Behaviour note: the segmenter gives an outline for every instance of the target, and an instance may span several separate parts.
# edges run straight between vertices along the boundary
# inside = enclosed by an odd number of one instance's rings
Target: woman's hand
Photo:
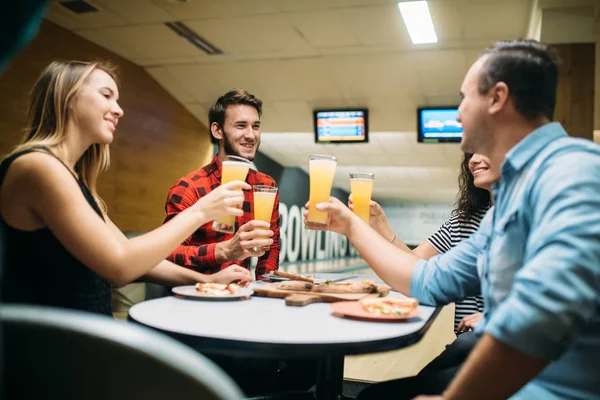
[[[477,312],[463,318],[459,324],[456,331],[457,335],[459,333],[466,332],[470,330],[475,329],[476,325],[478,324],[482,317],[482,313],[481,312]]]
[[[244,286],[248,284],[252,280],[250,272],[245,268],[234,264],[212,275],[211,276],[211,282],[216,283],[228,284],[234,282],[238,283]]]
[[[370,221],[372,224],[378,222],[386,222],[387,224],[387,218],[385,213],[380,204],[372,200],[370,202]]]
[[[387,218],[381,206],[376,201],[370,200],[370,211],[369,222],[372,226],[378,223],[387,222]],[[348,200],[348,206],[350,210],[353,210],[354,208],[352,195],[350,193]]]
[[[219,219],[227,215],[242,216],[244,211],[240,207],[244,200],[244,195],[242,190],[247,190],[251,189],[250,185],[241,181],[233,181],[220,186],[198,200],[191,208],[200,214],[203,223]]]
[[[370,202],[370,210],[369,223],[372,228],[376,231],[384,238],[389,241],[394,235],[394,231],[390,225],[386,215],[383,209],[380,204],[372,200]],[[350,210],[354,209],[352,195],[349,195],[349,206]]]
[[[328,216],[327,230],[347,235],[353,220],[358,217],[347,207],[342,202],[336,198],[330,197],[328,202],[320,203],[316,205],[317,210],[327,212]],[[305,206],[304,217],[306,227],[309,229],[324,230],[320,225],[314,225],[310,222],[306,220],[308,214],[309,202],[307,202]]]

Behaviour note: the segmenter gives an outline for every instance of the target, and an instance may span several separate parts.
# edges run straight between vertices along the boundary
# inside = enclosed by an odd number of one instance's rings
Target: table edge
[[[179,341],[204,353],[223,355],[246,356],[260,358],[319,358],[319,356],[340,356],[384,352],[407,347],[420,341],[431,326],[441,311],[443,307],[438,305],[420,329],[404,336],[360,342],[328,343],[319,344],[301,343],[292,345],[284,343],[266,343],[227,339],[222,339],[185,334],[161,329],[139,322],[128,312],[128,320],[167,335]]]

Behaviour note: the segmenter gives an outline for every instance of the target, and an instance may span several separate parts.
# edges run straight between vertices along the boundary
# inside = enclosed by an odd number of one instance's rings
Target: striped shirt
[[[480,209],[472,216],[470,220],[466,220],[459,215],[454,215],[440,227],[440,229],[427,240],[440,254],[448,251],[462,241],[470,237],[472,233],[476,232],[481,221],[488,209],[489,208],[485,207]],[[482,296],[477,296],[473,297],[469,297],[455,305],[455,331],[461,320],[467,316],[477,312],[483,312],[483,300]]]

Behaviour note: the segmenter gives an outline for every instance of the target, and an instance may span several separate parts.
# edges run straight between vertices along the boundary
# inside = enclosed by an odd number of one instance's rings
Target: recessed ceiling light
[[[99,11],[97,8],[83,0],[72,0],[68,1],[61,1],[59,4],[65,8],[77,14],[82,14],[98,12]]]
[[[437,43],[438,40],[435,31],[431,17],[427,1],[409,1],[407,2],[399,2],[398,6],[408,31],[413,44],[420,44]]]
[[[184,23],[181,21],[170,21],[163,24],[193,45],[210,55],[215,55],[224,54],[224,52],[210,43],[205,39],[201,37]]]

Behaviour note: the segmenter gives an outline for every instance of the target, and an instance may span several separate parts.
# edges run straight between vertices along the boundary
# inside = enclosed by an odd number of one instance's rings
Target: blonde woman
[[[120,286],[141,278],[169,285],[215,282],[247,281],[251,279],[247,270],[238,266],[233,266],[212,276],[203,275],[168,262],[164,259],[187,237],[203,224],[226,215],[241,215],[242,211],[234,207],[244,202],[242,192],[233,189],[250,189],[246,183],[234,182],[222,186],[201,199],[168,223],[144,235],[128,240],[110,220],[96,190],[97,176],[109,166],[109,147],[123,111],[118,104],[119,92],[114,71],[108,64],[71,61],[50,63],[33,87],[29,106],[26,133],[23,142],[0,163],[0,222],[5,232],[5,268],[2,292],[3,301],[29,303],[77,309],[106,314],[111,314],[110,284]],[[266,239],[264,245],[270,245],[271,239]]]

